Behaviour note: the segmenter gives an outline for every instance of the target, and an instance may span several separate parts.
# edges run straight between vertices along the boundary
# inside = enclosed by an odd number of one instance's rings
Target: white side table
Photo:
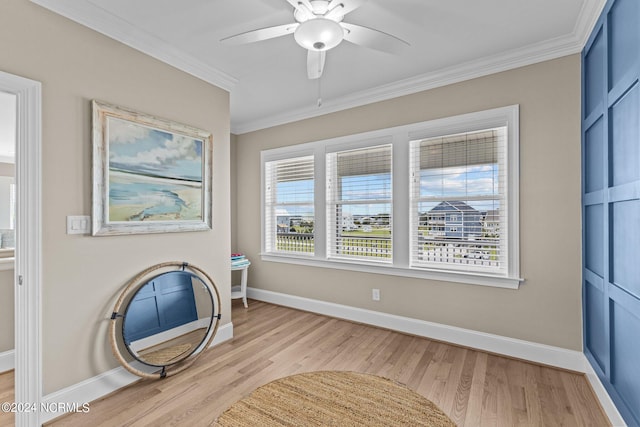
[[[242,298],[243,302],[245,308],[248,308],[246,293],[247,284],[248,268],[250,265],[250,261],[248,264],[236,267],[232,266],[231,269],[233,271],[242,271],[241,276],[241,285],[232,286],[231,291],[231,298],[233,299]]]

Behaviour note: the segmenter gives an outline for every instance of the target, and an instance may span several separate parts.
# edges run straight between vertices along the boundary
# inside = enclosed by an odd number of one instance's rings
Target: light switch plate
[[[91,227],[91,216],[67,216],[67,234],[89,234]]]

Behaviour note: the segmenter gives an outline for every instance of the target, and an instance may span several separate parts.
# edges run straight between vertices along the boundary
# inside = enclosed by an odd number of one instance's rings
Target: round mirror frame
[[[109,335],[112,351],[117,360],[132,374],[145,378],[160,379],[182,372],[193,364],[203,352],[210,346],[217,331],[221,314],[215,312],[217,303],[219,310],[220,298],[219,293],[212,278],[200,268],[192,264],[174,261],[157,264],[144,270],[129,281],[116,302],[113,311],[109,328]],[[182,271],[191,270],[194,274],[207,288],[211,294],[212,300],[212,322],[216,326],[210,327],[204,339],[194,352],[190,354],[183,360],[164,366],[160,366],[148,364],[135,357],[139,362],[153,368],[160,368],[161,372],[145,372],[133,366],[124,357],[118,344],[118,330],[122,333],[123,327],[117,328],[118,319],[124,320],[124,315],[120,313],[125,303],[129,304],[137,292],[151,280],[159,276],[147,277],[153,272],[172,267],[176,268],[162,273],[162,274],[174,271]]]

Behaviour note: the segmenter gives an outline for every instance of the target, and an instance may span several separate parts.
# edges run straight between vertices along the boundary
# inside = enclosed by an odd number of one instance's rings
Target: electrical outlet
[[[380,290],[378,289],[372,289],[372,300],[375,301],[380,301]]]

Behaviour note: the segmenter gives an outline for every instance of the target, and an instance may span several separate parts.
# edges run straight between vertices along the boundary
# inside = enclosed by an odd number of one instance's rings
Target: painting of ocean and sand
[[[108,122],[109,177],[108,182],[109,222],[170,221],[203,221],[202,201],[203,197],[203,140],[198,139],[145,126],[116,118],[110,117]]]

